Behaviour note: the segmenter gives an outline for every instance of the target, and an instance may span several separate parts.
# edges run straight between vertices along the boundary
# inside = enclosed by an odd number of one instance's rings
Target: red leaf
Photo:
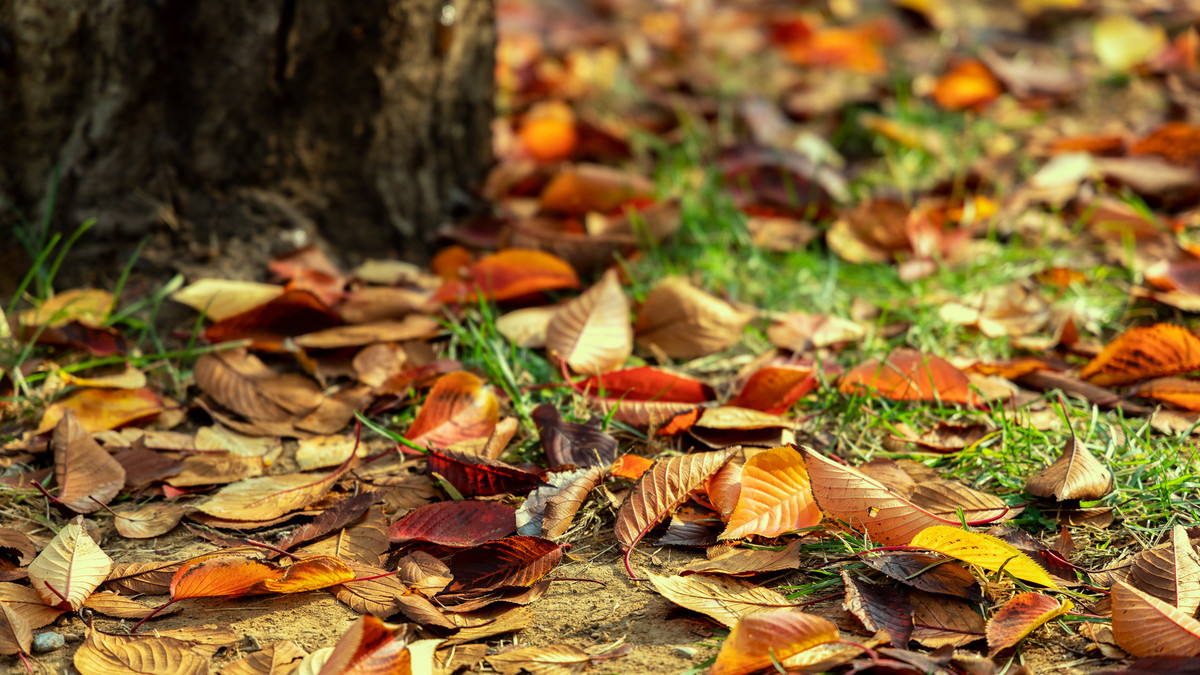
[[[417,444],[438,447],[447,447],[459,441],[490,436],[499,419],[499,404],[495,395],[477,376],[464,371],[447,374],[438,379],[426,399],[420,411],[405,436]]]
[[[705,383],[646,366],[612,372],[588,378],[572,384],[576,390],[585,395],[602,410],[607,411],[616,406],[615,418],[632,425],[641,426],[660,423],[674,415],[694,407],[698,404],[714,400],[716,396],[714,390]]]
[[[806,394],[816,389],[818,383],[815,368],[778,366],[770,366],[759,369],[746,382],[737,396],[725,405],[752,409],[775,414],[782,414]]]
[[[563,552],[560,546],[546,539],[529,536],[516,536],[484,544],[456,553],[449,564],[455,579],[446,587],[445,592],[492,589],[505,586],[530,586],[550,572],[561,560]]]
[[[304,290],[289,290],[273,300],[214,324],[205,333],[205,337],[214,343],[248,338],[252,340],[251,348],[276,351],[281,349],[284,339],[340,325],[342,320],[312,293]]]
[[[516,531],[515,510],[511,507],[495,502],[465,501],[431,503],[419,508],[392,524],[388,531],[389,538],[393,543],[414,540],[426,541],[446,546],[473,546],[509,535]]]
[[[513,493],[524,493],[541,485],[544,481],[536,475],[496,460],[470,453],[434,449],[428,453],[429,470],[442,476],[465,496],[486,496]]]
[[[480,296],[486,299],[501,301],[511,300],[545,291],[580,287],[580,283],[575,271],[568,263],[548,253],[525,249],[507,249],[477,261],[467,271],[468,281],[448,281],[434,294],[434,300],[442,302],[465,301]]]

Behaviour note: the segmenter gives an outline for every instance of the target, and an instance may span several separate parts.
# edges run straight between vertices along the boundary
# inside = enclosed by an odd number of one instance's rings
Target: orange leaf
[[[35,434],[45,433],[55,428],[68,410],[73,411],[86,433],[93,433],[119,427],[139,419],[156,415],[164,409],[159,396],[148,389],[107,389],[91,388],[79,390],[47,407]]]
[[[1132,328],[1115,339],[1079,373],[1081,377],[1098,386],[1108,387],[1125,385],[1152,378],[1180,374],[1200,369],[1200,339],[1183,326],[1161,323],[1148,326]]]
[[[636,480],[642,476],[654,463],[652,460],[638,455],[626,454],[617,459],[613,464],[610,470],[610,475]]]
[[[916,535],[927,527],[944,524],[943,520],[894,493],[882,484],[856,470],[837,463],[806,448],[804,457],[813,495],[820,510],[831,520],[839,521],[853,530],[864,531],[875,541],[887,545],[907,545]]]
[[[406,641],[399,638],[396,632],[397,626],[389,625],[373,615],[366,615],[354,623],[339,640],[317,675],[345,675],[399,673],[411,672],[411,656],[406,647]]]
[[[582,216],[589,212],[612,213],[628,202],[635,200],[652,198],[655,190],[653,182],[641,176],[600,165],[582,164],[562,171],[543,189],[540,198],[541,209],[546,212],[578,216]]]
[[[710,675],[742,675],[771,667],[774,661],[783,661],[792,656],[816,646],[837,640],[839,636],[837,627],[829,620],[813,615],[786,609],[750,614],[740,619],[724,642],[710,671]]]
[[[91,513],[109,503],[124,486],[126,475],[124,468],[87,433],[73,412],[68,409],[54,431],[52,442],[55,453],[55,474],[59,489],[57,500],[78,513]]]
[[[802,455],[790,447],[780,447],[754,455],[744,465],[738,502],[720,539],[744,538],[753,535],[775,537],[790,531],[814,526],[821,521],[821,514],[812,495],[808,476]]]
[[[989,69],[977,60],[970,60],[957,65],[949,72],[938,79],[932,95],[939,105],[950,110],[981,110],[1000,95],[1000,85]]]
[[[170,593],[172,600],[201,597],[234,597],[256,592],[264,581],[282,579],[284,571],[260,560],[237,555],[219,553],[199,557],[186,562],[177,570],[170,583]]]
[[[615,524],[615,532],[617,539],[626,551],[625,560],[627,570],[631,577],[635,576],[629,564],[629,556],[635,546],[651,529],[665,518],[694,490],[698,488],[731,459],[741,449],[736,447],[725,450],[678,456],[656,462],[652,468],[642,475],[632,492],[621,505]]]
[[[404,436],[417,444],[444,448],[463,440],[489,437],[499,421],[499,403],[493,391],[476,376],[468,372],[462,371],[444,375],[434,384],[413,423]]]
[[[507,586],[531,586],[551,571],[562,560],[563,550],[559,545],[540,537],[518,535],[486,543],[458,552],[451,558],[449,565],[454,576],[453,581],[445,588],[446,592],[489,589]]]
[[[445,283],[435,294],[433,299],[441,302],[464,301],[478,296],[500,302],[545,291],[579,287],[580,283],[575,271],[568,263],[553,255],[541,251],[525,249],[506,249],[477,261],[468,270],[467,281],[453,281]]]
[[[1167,656],[1182,657],[1200,657],[1200,622],[1176,608],[1119,580],[1112,583],[1111,594],[1113,611],[1112,622],[1113,636],[1120,647],[1134,656],[1143,657]]]
[[[980,400],[970,389],[970,381],[963,372],[942,358],[908,349],[898,349],[890,354],[882,363],[876,359],[872,359],[853,368],[844,375],[839,384],[839,392],[850,394],[866,394],[871,392],[889,399],[912,401],[935,401],[974,405]]]
[[[729,401],[726,405],[758,410],[774,414],[782,414],[802,397],[815,389],[818,385],[818,380],[812,367],[768,366],[758,370],[746,381],[738,395]]]
[[[610,269],[600,281],[580,296],[563,305],[551,318],[546,330],[546,350],[552,357],[567,364],[574,372],[595,375],[618,369],[632,352],[633,341],[629,303],[621,287],[616,271]]]
[[[346,563],[335,557],[322,555],[300,560],[285,568],[279,578],[266,578],[259,583],[256,591],[276,593],[296,593],[325,588],[350,581],[355,578],[355,573]]]
[[[1004,649],[1014,646],[1037,628],[1051,620],[1068,612],[1073,608],[1073,604],[1065,598],[1061,604],[1052,597],[1040,593],[1026,592],[1017,595],[1000,608],[987,624],[986,631],[990,655],[994,655]]]
[[[1138,396],[1166,402],[1190,411],[1200,411],[1200,380],[1189,379],[1174,377],[1164,377],[1145,382],[1134,388],[1132,392]]]
[[[874,32],[868,28],[823,28],[803,39],[797,40],[787,45],[785,51],[787,58],[793,62],[804,66],[841,68],[867,74],[879,74],[885,72],[886,64],[879,49],[877,37]]]

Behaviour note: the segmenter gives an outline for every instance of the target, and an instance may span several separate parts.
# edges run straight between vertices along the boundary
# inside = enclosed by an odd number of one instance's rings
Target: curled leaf
[[[618,368],[632,352],[632,330],[630,324],[630,306],[615,271],[608,271],[600,281],[578,297],[562,306],[551,319],[546,330],[546,350],[555,359],[566,363],[574,372],[592,375],[609,372]]]

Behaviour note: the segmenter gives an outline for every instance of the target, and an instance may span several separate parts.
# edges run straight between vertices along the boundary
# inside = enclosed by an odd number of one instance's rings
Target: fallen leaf
[[[1185,373],[1200,369],[1200,339],[1184,327],[1171,324],[1161,323],[1148,326],[1134,327],[1117,337],[1094,359],[1081,370],[1080,376],[1093,384],[1103,387],[1127,385],[1152,378]]]
[[[545,187],[540,196],[540,207],[543,212],[580,216],[590,212],[609,213],[634,200],[652,198],[654,194],[654,183],[644,177],[605,166],[590,164],[580,164],[561,171]]]
[[[0,602],[0,655],[30,654],[31,652],[33,638],[32,629],[28,621],[5,602]]]
[[[489,589],[504,586],[530,586],[550,572],[562,559],[563,551],[560,546],[544,538],[518,535],[483,544],[456,553],[448,563],[455,579],[446,587],[446,592]]]
[[[34,434],[42,434],[55,428],[69,409],[76,415],[84,430],[89,434],[119,427],[134,421],[156,415],[163,411],[163,405],[160,397],[148,389],[111,389],[87,388],[78,390],[48,406]]]
[[[126,476],[125,469],[87,433],[73,411],[67,410],[55,428],[52,440],[55,460],[55,475],[59,488],[57,500],[77,513],[90,513],[107,505],[124,487]]]
[[[546,337],[549,325],[552,319],[558,311],[559,307],[555,306],[541,306],[520,309],[504,314],[496,318],[495,322],[496,330],[512,343],[520,347],[531,349],[540,349],[546,347]]]
[[[572,523],[583,502],[604,476],[603,471],[600,467],[592,467],[561,491],[547,500],[541,534],[548,539],[557,539],[565,534]]]
[[[818,314],[811,314],[800,312],[791,312],[776,319],[769,327],[767,332],[768,338],[774,346],[799,354],[809,353],[819,349],[857,342],[866,337],[866,328],[859,323],[838,317]]]
[[[767,366],[756,371],[747,379],[740,392],[725,405],[758,410],[773,414],[783,414],[805,395],[816,389],[819,384],[815,369],[803,367]]]
[[[709,672],[713,675],[742,675],[771,667],[776,661],[784,661],[793,656],[814,647],[840,639],[837,627],[827,619],[793,610],[778,610],[745,616],[739,620],[723,643]]]
[[[953,111],[970,110],[980,111],[999,96],[1001,92],[1000,86],[990,70],[980,61],[972,59],[957,64],[948,72],[937,80],[933,92],[933,98],[942,107]]]
[[[332,487],[335,474],[284,474],[244,479],[224,487],[204,502],[196,506],[197,510],[215,517],[233,520],[264,521],[290,514],[307,506],[322,498]]]
[[[305,650],[289,640],[269,644],[259,651],[254,652],[245,657],[226,666],[221,669],[220,675],[288,675],[294,671],[304,657],[308,654]]]
[[[51,607],[45,604],[37,591],[31,587],[5,582],[0,582],[0,603],[22,617],[31,629],[38,629],[53,623],[58,617],[68,610]]]
[[[932,594],[921,591],[912,591],[909,597],[913,607],[913,628],[912,639],[929,648],[938,648],[947,645],[962,646],[986,637],[986,621],[970,603],[957,598]]]
[[[969,380],[963,372],[942,358],[908,349],[896,349],[883,361],[871,359],[847,371],[840,381],[838,387],[843,394],[876,395],[896,400],[911,401],[933,401],[973,405],[979,403],[978,396],[971,391]]]
[[[61,529],[51,542],[28,567],[29,579],[45,603],[52,607],[78,611],[88,597],[106,578],[112,568],[112,560],[87,533],[82,516],[78,516]]]
[[[499,421],[499,403],[492,389],[476,376],[468,372],[461,371],[444,375],[437,380],[405,436],[411,441],[420,445],[443,448],[463,440],[490,436]]]
[[[591,658],[587,652],[568,645],[559,644],[542,647],[534,646],[519,648],[486,657],[489,664],[499,672],[505,675],[514,675],[521,672],[537,673],[541,675],[565,675],[578,672],[590,662]]]
[[[1028,481],[1025,488],[1026,492],[1039,497],[1053,497],[1059,501],[1068,500],[1095,501],[1109,494],[1114,488],[1114,478],[1112,472],[1095,458],[1087,449],[1082,447],[1071,428],[1071,437],[1059,458],[1052,464]]]
[[[197,362],[195,368],[196,381],[200,388],[224,407],[252,421],[267,422],[283,422],[291,420],[294,414],[306,408],[310,413],[319,403],[320,392],[315,383],[303,388],[305,401],[295,410],[293,403],[296,392],[292,387],[301,385],[299,380],[288,378],[283,387],[279,386],[281,376],[270,369],[258,358],[244,349],[204,354]]]
[[[305,289],[285,290],[279,297],[212,324],[204,333],[206,338],[215,343],[247,339],[251,340],[250,348],[281,352],[287,339],[342,324],[341,318],[313,293]]]
[[[262,581],[279,579],[283,573],[277,566],[256,558],[251,558],[244,555],[227,553],[217,553],[200,556],[181,564],[171,580],[169,589],[172,600],[178,600],[202,597],[236,597],[254,592]]]
[[[635,576],[629,565],[629,557],[637,543],[656,525],[669,515],[691,492],[699,487],[728,461],[740,448],[679,456],[659,461],[638,480],[631,493],[622,504],[618,512],[615,527],[617,540],[625,551],[626,568],[631,577]]]
[[[496,502],[473,501],[451,501],[447,502],[437,502],[420,507],[394,523],[388,528],[388,537],[393,543],[416,540],[433,542],[444,546],[461,547],[473,546],[510,535],[517,529],[513,508]]]
[[[320,555],[298,560],[283,568],[283,574],[277,578],[266,578],[259,582],[253,592],[284,593],[298,593],[332,587],[355,579],[355,574],[348,565],[337,557]]]
[[[1131,566],[1129,581],[1137,587],[1152,596],[1175,607],[1188,616],[1194,616],[1200,607],[1200,556],[1190,542],[1186,529],[1180,525],[1175,525],[1172,529],[1170,541],[1162,545],[1141,552],[1134,556]]]
[[[910,546],[932,550],[994,572],[1002,570],[1016,578],[1053,589],[1058,588],[1054,581],[1044,569],[1025,554],[1002,540],[990,535],[966,531],[952,526],[936,525],[924,529],[909,542]]]
[[[1027,592],[1018,594],[1002,606],[987,623],[986,629],[989,655],[993,656],[1003,650],[1014,646],[1039,627],[1052,620],[1069,612],[1073,607],[1073,602],[1064,598],[1061,604],[1052,597],[1039,593]]]
[[[553,358],[564,363],[577,373],[596,375],[616,370],[632,352],[632,330],[630,326],[630,307],[615,270],[605,274],[600,281],[578,297],[561,306],[549,322],[546,333],[546,350]]]
[[[266,303],[282,295],[284,288],[279,285],[237,280],[207,278],[196,281],[170,295],[170,299],[190,307],[204,314],[212,321],[221,321]]]
[[[712,388],[703,382],[647,366],[643,366],[611,372],[589,378],[572,384],[576,391],[586,396],[598,408],[606,414],[614,408],[613,418],[628,424],[642,427],[661,424],[678,413],[696,408],[699,404],[714,400],[716,395]]]
[[[542,478],[535,474],[515,467],[511,465],[476,454],[456,452],[451,450],[431,450],[428,455],[429,472],[438,474],[466,496],[490,496],[499,494],[527,492],[543,484]]]
[[[73,663],[82,675],[110,675],[114,673],[169,673],[181,675],[203,675],[208,673],[208,659],[192,649],[188,642],[168,637],[110,635],[90,628],[84,643],[74,654]]]
[[[412,672],[412,660],[404,638],[406,631],[397,631],[399,627],[388,624],[373,616],[367,615],[354,622],[333,647],[323,666],[317,671],[317,675],[359,675]],[[302,661],[299,672],[303,672],[304,665]]]
[[[675,604],[706,615],[724,625],[732,627],[743,617],[751,614],[793,607],[793,603],[778,592],[743,579],[697,574],[686,576],[665,576],[649,572],[648,578],[659,593]]]
[[[1097,59],[1104,67],[1114,71],[1126,72],[1157,54],[1166,44],[1166,34],[1161,25],[1149,25],[1128,14],[1120,13],[1106,16],[1098,20],[1092,29],[1092,49]]]
[[[812,495],[803,455],[789,447],[779,447],[759,453],[747,460],[743,468],[740,493],[737,504],[720,539],[746,538],[752,535],[775,538],[786,532],[815,526],[821,521],[821,514]]]
[[[841,465],[806,448],[804,457],[812,491],[818,508],[827,518],[853,530],[866,532],[872,539],[885,545],[906,545],[922,530],[942,523],[941,519],[891,491],[881,483],[854,469]]]
[[[580,284],[577,274],[570,264],[551,254],[540,251],[525,249],[507,249],[483,258],[471,265],[466,274],[467,281],[454,280],[447,282],[434,294],[433,299],[440,302],[467,302],[479,296],[499,302],[515,299],[546,291],[578,288]]]
[[[679,572],[680,577],[695,574],[719,574],[733,576],[746,576],[791,569],[799,569],[801,540],[796,540],[782,550],[762,549],[749,549],[724,545],[709,549],[709,559],[696,559],[684,566]],[[714,556],[713,549],[723,549]]]
[[[399,342],[410,340],[427,339],[437,334],[441,328],[439,322],[431,316],[413,313],[399,320],[386,319],[344,326],[337,326],[318,331],[297,336],[293,340],[296,345],[306,349],[337,349],[349,347],[360,347],[376,343]]]
[[[1133,388],[1131,393],[1139,396],[1169,403],[1188,411],[1200,411],[1200,380],[1189,379],[1174,377],[1163,377],[1144,382]]]
[[[132,509],[122,509],[115,512],[114,524],[118,532],[124,537],[132,539],[140,539],[156,537],[167,533],[176,527],[187,510],[187,506],[179,503],[161,502],[153,503]]]
[[[846,592],[842,607],[859,619],[867,630],[874,632],[886,630],[892,644],[899,647],[907,645],[913,632],[913,609],[906,595],[891,584],[871,584],[853,577],[844,569],[841,574]]]
[[[1112,615],[1112,633],[1118,645],[1127,652],[1138,657],[1170,656],[1175,657],[1200,657],[1200,622],[1176,608],[1117,579],[1111,587]]]
[[[754,311],[738,308],[695,287],[682,277],[665,277],[652,289],[639,309],[634,331],[638,344],[660,350],[672,358],[686,360],[708,355],[725,350],[738,342],[746,325],[755,315]]]
[[[557,408],[550,404],[541,404],[532,411],[531,416],[537,427],[540,441],[551,468],[569,464],[577,466],[610,466],[616,458],[618,443],[615,438],[601,429],[601,421],[594,417],[584,424],[565,422]]]

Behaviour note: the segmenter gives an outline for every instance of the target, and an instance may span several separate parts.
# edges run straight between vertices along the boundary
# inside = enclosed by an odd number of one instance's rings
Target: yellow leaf
[[[939,525],[926,528],[911,540],[909,545],[932,550],[991,571],[1003,570],[1016,578],[1057,590],[1057,585],[1045,570],[1025,554],[1014,547],[993,536],[965,531],[955,527]]]

